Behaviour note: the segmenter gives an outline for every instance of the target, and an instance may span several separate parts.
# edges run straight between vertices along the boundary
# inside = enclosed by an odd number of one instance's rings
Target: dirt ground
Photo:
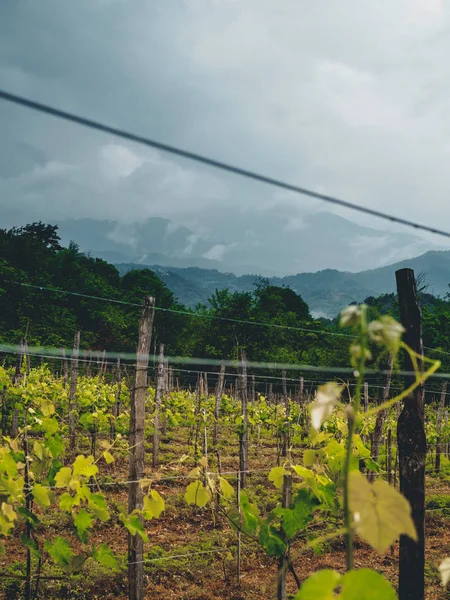
[[[241,535],[241,578],[237,582],[237,535],[221,517],[215,520],[209,508],[202,509],[186,505],[183,496],[187,482],[179,479],[167,479],[156,487],[166,500],[166,510],[159,519],[147,522],[146,527],[149,540],[145,545],[145,572],[146,598],[170,600],[273,600],[276,596],[277,559],[266,556],[253,541]],[[93,599],[112,600],[127,600],[127,572],[115,574],[89,560],[81,573],[53,581],[48,579],[40,581],[38,598],[77,600]],[[442,600],[450,596],[440,585],[438,566],[444,557],[450,556],[450,509],[445,511],[428,511],[426,517],[426,600]],[[304,548],[304,541],[300,540],[293,544],[292,553],[294,567],[301,582],[317,569],[328,568],[345,571],[345,551],[343,542],[339,540],[322,547],[320,555]],[[6,539],[6,554],[0,557],[0,599],[7,600],[23,598],[23,580],[9,578],[13,574],[23,574],[25,553],[17,537]],[[267,443],[258,455],[251,455],[250,468],[256,472],[248,477],[249,494],[254,493],[269,509],[279,493],[272,488],[266,473],[276,462],[276,451],[273,445]],[[396,586],[398,573],[398,543],[382,557],[364,544],[355,540],[355,568],[370,567],[383,574]],[[96,527],[89,540],[89,544],[107,543],[126,562],[127,536],[113,509],[112,521]],[[51,512],[44,516],[36,536],[41,539],[70,533],[70,523],[64,515]],[[450,496],[450,483],[442,479],[427,478],[427,495]],[[109,503],[116,507],[127,502],[127,488],[112,486],[105,492]],[[238,469],[237,454],[229,452],[221,461],[223,472]],[[126,479],[126,463],[108,466],[111,475],[118,479]],[[45,565],[42,574],[46,576],[61,575],[53,565]],[[326,523],[317,522],[312,528],[319,536],[325,532]],[[296,590],[294,579],[288,574],[288,592],[294,594]],[[170,453],[178,454],[175,440],[170,440]],[[78,544],[73,537],[74,548]]]

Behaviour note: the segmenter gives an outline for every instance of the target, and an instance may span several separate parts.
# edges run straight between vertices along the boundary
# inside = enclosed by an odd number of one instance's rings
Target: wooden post
[[[251,378],[252,383],[251,384],[251,401],[252,405],[254,404],[256,399],[255,382],[255,375],[252,375]]]
[[[241,489],[244,489],[246,484],[246,478],[248,467],[248,447],[249,443],[248,428],[248,406],[247,383],[247,364],[246,353],[242,349],[241,354],[241,374],[240,381],[241,385],[240,388],[242,415],[243,420],[240,441],[240,477]]]
[[[63,381],[64,389],[66,389],[68,381],[69,375],[69,369],[68,362],[66,358],[66,355],[65,348],[62,348],[63,366],[62,364],[63,377]]]
[[[112,416],[110,424],[110,441],[113,442],[115,437],[115,424],[116,420],[120,413],[120,400],[122,384],[121,362],[119,357],[117,363],[117,389],[116,393],[115,400],[112,407]]]
[[[389,427],[387,434],[386,447],[386,466],[388,483],[391,484],[392,482],[392,432]]]
[[[286,552],[279,560],[278,568],[277,587],[277,600],[287,600],[287,595],[286,585],[287,579],[287,573],[289,565],[289,556]],[[292,477],[290,474],[284,474],[282,493],[282,507],[286,509],[291,505]],[[284,541],[286,541],[286,536],[283,534]]]
[[[147,373],[154,315],[155,298],[145,296],[139,328],[139,336],[136,354],[137,354],[136,367],[133,390],[131,396],[129,444],[130,448],[129,469],[129,485],[128,508],[130,514],[136,509],[143,509],[143,491],[138,482],[144,475],[144,442],[145,404],[147,392]],[[134,535],[128,534],[128,570],[129,600],[144,600],[144,587],[143,540],[138,534]]]
[[[368,412],[369,402],[369,389],[368,382],[365,381],[364,384],[364,412],[366,413]]]
[[[381,442],[384,424],[387,414],[387,410],[381,410],[377,416],[374,430],[372,438],[371,452],[371,456],[374,461],[378,463]],[[383,392],[382,403],[385,403],[389,399],[390,387],[392,377],[393,363],[394,358],[392,353],[389,353],[388,362],[388,369],[385,386]],[[370,480],[373,481],[375,476],[374,472],[370,472]]]
[[[165,382],[165,371],[164,348],[164,344],[159,344],[159,355],[157,371],[157,378],[155,395],[154,416],[153,452],[152,459],[152,465],[154,468],[158,466],[159,462],[159,445],[160,411],[162,398],[163,398]]]
[[[237,556],[237,582],[238,586],[240,585],[241,573],[241,531],[239,527],[237,534],[238,541]],[[241,508],[240,504],[241,496],[241,479],[239,471],[237,474],[237,509],[240,516],[241,512]]]
[[[426,439],[424,425],[423,384],[417,388],[406,400],[398,420],[397,435],[399,459],[400,490],[411,505],[413,519],[418,538],[417,543],[403,534],[400,539],[399,574],[399,600],[424,600],[425,536],[424,518],[425,514],[425,477]],[[396,278],[401,320],[405,330],[403,341],[418,354],[423,355],[422,327],[420,307],[418,301],[413,269],[401,269],[396,272]],[[405,367],[407,371],[415,371],[410,356],[405,354]],[[406,381],[407,387],[415,380],[414,376],[407,376]],[[423,367],[419,362],[419,368]]]
[[[442,385],[441,395],[440,402],[437,414],[436,426],[437,434],[436,454],[435,461],[435,466],[436,472],[440,472],[441,455],[444,450],[444,446],[441,441],[442,423],[444,410],[445,406],[447,386],[446,380]]]
[[[283,435],[281,452],[281,456],[286,457],[289,444],[289,421],[290,411],[289,400],[287,390],[286,376],[286,372],[284,369],[282,372],[282,387],[283,401],[285,409],[285,420],[282,435]]]
[[[221,364],[219,376],[216,389],[216,393],[214,415],[214,421],[213,444],[214,448],[216,448],[218,443],[218,426],[220,411],[220,407],[221,399],[223,394],[225,373],[225,365]]]
[[[78,376],[78,372],[80,341],[80,332],[76,332],[74,339],[73,353],[71,363],[71,383],[69,393],[68,414],[69,436],[70,441],[69,446],[71,450],[75,450],[75,423],[74,406],[77,388]]]

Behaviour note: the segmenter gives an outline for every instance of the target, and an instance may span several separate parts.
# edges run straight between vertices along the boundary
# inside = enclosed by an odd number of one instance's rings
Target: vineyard
[[[351,376],[321,379],[291,376],[277,365],[255,375],[243,349],[236,362],[217,361],[205,371],[171,365],[161,343],[154,371],[148,361],[153,322],[153,299],[145,300],[135,357],[116,358],[105,352],[93,362],[80,348],[80,333],[75,336],[74,351],[19,346],[14,354],[7,353],[0,371],[2,444],[0,448],[0,486],[1,578],[4,598],[184,598],[188,599],[293,598],[300,600],[338,597],[344,599],[396,598],[400,561],[400,595],[421,573],[402,571],[402,545],[426,548],[425,585],[426,598],[444,598],[448,576],[450,497],[450,428],[446,384],[434,378],[440,362],[423,358],[400,325],[390,317],[371,318],[365,305],[349,307],[341,316],[341,324],[352,329],[354,336],[350,351]],[[402,436],[414,441],[411,413],[406,411],[424,389],[427,396],[424,419],[426,437],[424,531],[420,532],[420,469],[415,468],[412,489],[405,488],[407,465]],[[375,375],[369,369],[372,346],[386,355],[389,368]],[[401,364],[412,365],[403,373]]]

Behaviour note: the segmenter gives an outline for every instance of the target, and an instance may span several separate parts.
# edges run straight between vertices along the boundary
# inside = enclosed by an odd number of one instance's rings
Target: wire
[[[284,329],[311,333],[351,338],[354,336],[347,334],[301,327],[246,320],[195,313],[185,310],[172,309],[154,306],[154,309],[158,311],[185,315],[197,318],[201,318],[249,325],[270,327],[280,329]],[[116,299],[107,298],[86,294],[42,286],[7,280],[3,280],[7,283],[40,290],[41,291],[47,291],[59,294],[69,295],[101,301],[142,308],[142,304],[135,303]]]
[[[6,101],[86,127],[109,134],[196,162],[262,183],[303,195],[389,221],[424,231],[450,238],[450,232],[442,230],[388,214],[371,208],[366,207],[311,190],[245,169],[228,164],[190,151],[185,150],[139,135],[64,111],[51,106],[0,90],[0,98]]]

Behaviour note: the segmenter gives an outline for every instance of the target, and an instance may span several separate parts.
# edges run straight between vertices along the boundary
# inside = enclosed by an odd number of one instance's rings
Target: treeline
[[[57,227],[39,222],[17,228],[0,230],[0,340],[15,344],[26,337],[29,345],[43,345],[56,347],[71,346],[75,332],[82,330],[82,347],[92,349],[134,353],[137,340],[137,326],[142,300],[145,295],[153,295],[157,300],[153,344],[155,348],[161,341],[165,344],[166,354],[223,359],[236,359],[239,348],[245,349],[250,360],[334,366],[347,366],[349,339],[332,333],[341,333],[335,321],[326,322],[313,319],[304,300],[289,288],[273,286],[264,278],[258,281],[253,292],[233,292],[218,289],[206,305],[198,305],[194,311],[180,304],[162,281],[149,269],[130,271],[121,277],[117,269],[103,260],[84,255],[73,241],[67,248],[61,245]],[[450,302],[422,293],[425,345],[450,351]],[[366,299],[375,309],[396,315],[398,309],[394,295]],[[109,299],[108,301],[52,292],[45,287]]]

